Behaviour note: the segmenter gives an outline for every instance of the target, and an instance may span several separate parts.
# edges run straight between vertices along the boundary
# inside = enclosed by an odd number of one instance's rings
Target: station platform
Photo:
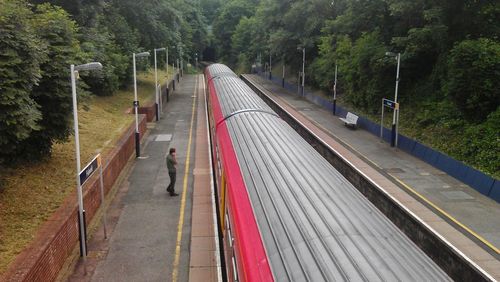
[[[372,176],[381,186],[450,242],[459,250],[496,279],[500,279],[500,205],[452,177],[424,162],[397,149],[391,148],[388,144],[380,142],[378,138],[363,130],[353,130],[345,127],[343,122],[326,110],[284,89],[278,85],[257,75],[243,75],[250,83],[259,87],[266,95],[318,135],[322,136],[322,140],[333,147],[351,162],[355,164],[365,173]]]
[[[95,231],[88,243],[89,253],[84,265],[80,259],[73,273],[69,276],[68,281],[220,281],[221,276],[217,245],[217,230],[215,224],[215,212],[212,207],[214,202],[211,186],[211,173],[205,99],[205,84],[203,75],[184,75],[165,108],[160,121],[148,124],[148,135],[143,140],[141,156],[134,161],[126,178],[121,184],[115,197],[107,210],[108,228],[108,239],[103,238],[102,226]],[[178,164],[175,191],[180,195],[172,198],[166,190],[169,180],[165,159],[171,147],[176,148]]]

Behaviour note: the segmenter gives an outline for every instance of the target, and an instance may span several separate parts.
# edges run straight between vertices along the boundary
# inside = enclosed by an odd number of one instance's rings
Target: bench
[[[344,122],[346,126],[350,126],[354,128],[356,128],[357,124],[358,116],[350,112],[349,111],[345,118],[339,118],[340,120]]]

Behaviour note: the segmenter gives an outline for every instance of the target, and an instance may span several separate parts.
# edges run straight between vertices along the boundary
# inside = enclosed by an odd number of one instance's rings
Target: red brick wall
[[[61,268],[72,251],[78,245],[77,197],[74,191],[65,200],[61,206],[40,228],[31,244],[17,256],[4,275],[0,277],[0,281],[52,281],[56,279]],[[135,124],[132,123],[116,144],[114,149],[103,158],[103,169],[104,191],[108,193],[135,150],[134,138]],[[97,173],[83,186],[84,196],[84,205],[86,212],[86,219],[89,224],[100,206],[99,178]],[[141,115],[139,129],[142,137],[146,131],[146,116]]]
[[[155,104],[156,103],[152,103],[152,104],[140,107],[139,106],[138,112],[139,114],[143,114],[146,115],[147,121],[148,122],[152,122],[156,115]]]

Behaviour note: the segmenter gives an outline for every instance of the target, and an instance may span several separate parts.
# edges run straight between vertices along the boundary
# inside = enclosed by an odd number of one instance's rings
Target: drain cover
[[[172,137],[172,134],[160,134],[156,136],[155,141],[158,142],[167,142],[171,141]]]
[[[475,198],[462,191],[448,191],[446,192],[441,192],[441,194],[445,196],[447,199],[452,200],[472,200]]]

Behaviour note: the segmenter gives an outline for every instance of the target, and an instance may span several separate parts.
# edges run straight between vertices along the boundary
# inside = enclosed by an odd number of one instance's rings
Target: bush
[[[15,156],[15,152],[18,148],[19,143],[29,137],[32,131],[40,129],[38,122],[41,118],[39,107],[30,96],[31,91],[41,78],[40,63],[45,61],[44,44],[37,37],[29,21],[32,17],[32,13],[24,1],[10,0],[0,1],[0,163],[11,161]]]
[[[32,21],[32,25],[36,30],[40,39],[44,41],[47,47],[45,51],[47,55],[46,59],[41,65],[42,77],[38,85],[33,89],[31,96],[40,107],[42,119],[38,121],[39,129],[32,132],[29,138],[20,143],[17,150],[17,158],[28,158],[33,161],[49,155],[54,141],[65,141],[70,134],[72,128],[71,123],[72,101],[69,77],[70,77],[69,66],[77,62],[81,54],[77,34],[77,28],[76,24],[63,9],[47,4],[37,5],[35,16]]]
[[[472,121],[479,122],[485,120],[488,115],[497,109],[500,104],[500,45],[497,41],[483,38],[476,40],[465,40],[455,45],[449,54],[448,61],[447,80],[444,87],[444,91],[453,101],[466,118]]]

